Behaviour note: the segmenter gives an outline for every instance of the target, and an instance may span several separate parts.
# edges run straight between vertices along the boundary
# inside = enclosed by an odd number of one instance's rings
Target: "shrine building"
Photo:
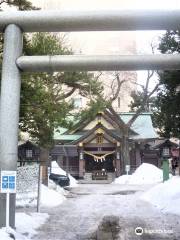
[[[159,162],[157,157],[145,158],[143,152],[148,144],[150,144],[158,138],[152,124],[151,113],[142,113],[137,117],[129,131],[129,137],[128,141],[129,143],[130,165],[127,170],[126,162],[123,158],[123,150],[122,143],[123,133],[113,115],[106,111],[97,114],[93,120],[88,120],[77,123],[73,131],[62,128],[57,128],[54,135],[55,145],[51,152],[52,159],[57,161],[58,163],[63,169],[68,171],[74,177],[84,180],[107,180],[111,181],[115,178],[125,173],[126,169],[129,173],[133,172],[142,162],[147,162],[158,166]],[[119,117],[126,123],[130,120],[135,113],[131,113],[119,113]]]

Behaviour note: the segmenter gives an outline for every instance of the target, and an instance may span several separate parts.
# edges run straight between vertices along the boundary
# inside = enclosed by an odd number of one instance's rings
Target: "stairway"
[[[88,173],[86,172],[84,176],[84,179],[77,181],[81,184],[109,184],[113,182],[115,177],[115,174],[113,173],[107,173],[108,177],[108,179],[106,180],[92,180],[92,173]]]

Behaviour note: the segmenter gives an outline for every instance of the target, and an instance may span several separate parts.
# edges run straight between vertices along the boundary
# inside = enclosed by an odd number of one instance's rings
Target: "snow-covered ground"
[[[168,206],[172,203],[177,205],[179,198],[179,180],[173,178],[165,183],[161,183],[163,178],[162,170],[150,164],[142,164],[135,172],[135,173],[129,176],[122,176],[115,180],[115,184],[95,184],[80,184],[75,188],[73,188],[67,197],[67,201],[63,202],[62,204],[48,212],[50,216],[49,222],[40,229],[39,233],[34,239],[38,240],[43,239],[61,239],[65,240],[84,239],[98,239],[109,240],[114,239],[113,237],[105,238],[93,238],[93,236],[98,236],[100,230],[102,234],[102,223],[107,217],[111,219],[115,218],[118,219],[119,228],[118,237],[115,239],[123,240],[121,239],[133,240],[140,239],[138,235],[135,234],[135,227],[143,227],[144,235],[142,239],[153,239],[157,240],[162,239],[180,239],[180,227],[179,229],[180,220],[179,216],[171,213],[177,213],[174,206],[174,211],[161,211],[161,208],[157,208],[152,204],[154,200],[160,199],[159,203],[162,204],[162,199],[167,197]],[[171,190],[166,191],[168,196],[165,196],[165,189],[171,187]],[[174,185],[176,186],[174,190],[172,190]],[[57,232],[52,232],[54,228]],[[161,196],[158,196],[158,191]],[[48,232],[46,229],[48,226]]]
[[[120,240],[152,239],[157,240],[163,239],[165,240],[180,239],[180,217],[176,214],[180,214],[180,209],[179,205],[180,199],[180,177],[174,177],[162,184],[162,170],[159,169],[149,164],[142,164],[133,175],[127,177],[125,182],[123,176],[117,179],[115,184],[78,184],[75,188],[71,187],[69,192],[65,191],[51,182],[50,189],[46,187],[42,187],[42,203],[44,200],[41,210],[46,215],[31,213],[35,209],[30,208],[26,209],[27,213],[16,213],[16,224],[17,228],[15,234],[17,240],[55,240],[59,239],[68,240],[75,240],[77,239],[84,240],[88,239],[109,240],[115,239]],[[0,240],[10,240],[9,236],[6,234],[5,229],[0,229]],[[144,232],[142,237],[135,234],[135,229],[140,226]],[[116,233],[109,227],[113,221],[116,221]],[[59,174],[65,174],[61,171],[58,171]],[[54,167],[57,171],[57,166]],[[66,195],[66,202],[64,200]],[[113,236],[116,234],[116,238]],[[49,219],[47,220],[49,214]]]
[[[159,183],[163,181],[163,174],[162,170],[151,164],[145,163],[141,164],[132,175],[123,175],[117,178],[116,179],[114,183],[119,184],[133,184],[137,185],[142,184],[152,184]]]
[[[35,164],[31,166],[18,167],[17,187],[16,206],[19,207],[35,207],[37,204],[38,182],[39,165]],[[53,181],[49,180],[49,188],[43,185],[41,185],[41,205],[50,207],[54,207],[60,204],[66,199],[67,191],[66,191],[62,188],[54,183]],[[66,175],[66,172],[58,166],[58,165],[54,160],[52,163],[52,167],[51,172],[54,173],[59,174]],[[77,181],[70,175],[69,174],[70,182],[70,187],[76,187],[77,185]]]
[[[30,240],[36,233],[37,235],[37,230],[40,226],[46,222],[48,218],[48,214],[46,213],[27,213],[29,214],[23,213],[16,213],[16,230],[14,230],[10,228],[6,230],[6,228],[1,228],[0,231],[0,240],[12,240],[13,236],[16,240]]]
[[[122,240],[122,239],[133,240],[140,239],[134,232],[136,227],[142,227],[146,232],[143,239],[152,239],[157,240],[164,239],[168,240],[176,239],[180,239],[180,227],[179,229],[180,219],[178,216],[164,213],[152,205],[145,201],[141,200],[141,197],[143,193],[152,187],[152,185],[136,185],[102,184],[79,184],[78,187],[72,189],[66,201],[57,207],[52,209],[42,209],[49,213],[50,217],[48,222],[40,228],[38,235],[33,238],[35,240],[47,240],[61,239],[65,240],[88,239],[95,239],[97,238],[90,237],[100,228],[101,222],[107,215],[109,218],[118,217],[120,233],[117,239]],[[107,240],[104,238],[98,238],[100,239]],[[108,240],[115,239],[113,238],[109,238]]]
[[[39,165],[35,164],[30,166],[19,167],[17,175],[17,184],[16,207],[26,207],[31,208],[37,206],[38,178],[38,172]],[[16,213],[16,231],[10,228],[9,228],[7,233],[5,228],[0,228],[0,240],[10,240],[13,235],[16,240],[28,240],[32,238],[32,236],[36,234],[36,229],[40,227],[48,218],[48,214],[44,213],[34,213],[28,212],[28,214],[20,212]],[[51,179],[49,182],[49,188],[41,184],[41,199],[40,203],[41,207],[51,208],[56,207],[61,204],[66,200],[67,191],[62,188],[54,183]],[[53,162],[53,169],[52,167],[54,173],[62,174],[66,174],[57,164],[56,162]],[[72,176],[68,176],[70,177],[71,186],[77,186],[77,182]]]
[[[41,185],[41,205],[43,206],[50,207],[54,207],[59,205],[65,200],[66,200],[65,194],[66,196],[66,194],[64,190],[58,186],[57,189],[57,191],[53,190],[54,189],[49,189],[49,188],[43,185]]]
[[[17,192],[16,203],[16,207],[35,207],[37,204],[37,193],[38,165],[31,166],[27,166],[18,168]],[[5,228],[0,229],[0,240],[8,240],[13,239],[9,236],[15,236],[15,240],[28,240],[32,238],[32,236],[36,234],[36,229],[40,227],[48,218],[48,214],[44,213],[34,213],[28,212],[28,214],[23,213],[19,211],[16,215],[16,231],[10,228],[9,228],[7,233]],[[63,203],[66,198],[67,193],[64,189],[59,186],[57,186],[54,182],[50,181],[49,188],[41,184],[41,206],[50,208],[55,207]]]
[[[45,185],[41,184],[41,192],[40,203],[42,206],[53,207],[57,206],[63,202],[66,198],[65,195],[66,197],[67,192],[59,186],[51,182],[50,187],[46,187]],[[37,191],[33,191],[33,190],[28,192],[22,193],[17,193],[16,202],[16,206],[19,207],[35,207],[37,204]]]
[[[141,199],[142,199],[152,204],[164,212],[172,213],[180,215],[180,177],[172,177],[170,180],[166,181],[163,183],[161,183],[152,188],[148,191],[142,195]]]

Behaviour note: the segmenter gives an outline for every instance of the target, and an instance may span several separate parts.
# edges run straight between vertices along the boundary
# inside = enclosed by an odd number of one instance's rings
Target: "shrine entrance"
[[[114,157],[114,152],[110,152],[109,154],[99,154],[85,153],[84,157],[85,163],[85,171],[88,172],[100,171],[113,172],[115,171],[114,161],[115,155]]]

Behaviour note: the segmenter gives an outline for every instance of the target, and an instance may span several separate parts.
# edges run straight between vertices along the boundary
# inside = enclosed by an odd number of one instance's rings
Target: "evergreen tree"
[[[93,78],[93,75],[85,72],[61,72],[59,73],[47,73],[23,74],[22,77],[21,105],[20,120],[20,128],[24,131],[28,132],[39,142],[40,146],[49,147],[52,145],[54,129],[58,126],[62,126],[67,127],[73,123],[67,121],[67,117],[73,108],[73,102],[68,99],[77,89],[81,95],[87,97],[89,94],[94,95],[98,95],[102,92],[102,87],[97,78]],[[28,42],[27,38],[24,47],[25,55],[51,55],[72,54],[72,51],[66,48],[62,43],[58,37],[48,33],[36,33]]]
[[[73,103],[68,99],[77,89],[81,95],[86,97],[89,95],[97,95],[102,91],[102,87],[97,78],[92,75],[85,72],[67,72],[55,73],[51,73],[22,74],[22,80],[20,110],[20,123],[19,125],[21,130],[29,133],[31,137],[37,141],[41,148],[41,153],[40,158],[47,166],[48,162],[49,150],[53,143],[53,135],[54,129],[58,126],[70,126],[72,123],[67,120],[67,116],[73,108]],[[57,55],[66,54],[64,55],[73,54],[72,50],[65,47],[60,39],[53,34],[45,33],[37,33],[30,36],[26,34],[23,35],[24,39],[24,46],[23,50],[25,55]],[[7,4],[11,7],[15,7],[19,10],[37,10],[37,8],[32,5],[30,1],[22,0],[14,0],[12,1],[6,0],[0,2],[0,10],[3,10],[3,4]],[[3,33],[0,36],[0,65],[1,65],[3,50]],[[47,168],[44,168],[46,173],[47,173]],[[44,182],[45,184],[47,179],[46,178]]]
[[[142,91],[133,91],[131,94],[132,100],[129,106],[131,110],[131,111],[135,112],[140,106],[143,106],[142,111],[145,112],[153,111],[153,113],[156,109],[156,97],[153,97],[155,96],[149,98],[146,104],[143,104],[143,100],[144,94]]]
[[[27,10],[38,10],[39,8],[33,6],[31,2],[27,0],[0,0],[0,9],[1,11],[4,4],[5,6],[5,4],[9,6],[10,7],[16,7],[17,9],[22,11]]]
[[[154,115],[154,121],[156,126],[159,130],[161,135],[165,137],[175,137],[180,138],[180,92],[177,91],[180,84],[180,70],[176,71],[166,71],[160,72],[159,76],[160,78],[160,83],[163,85],[158,93],[156,104],[158,111]],[[164,54],[175,54],[180,53],[180,31],[168,31],[162,38],[159,46],[159,50]]]

